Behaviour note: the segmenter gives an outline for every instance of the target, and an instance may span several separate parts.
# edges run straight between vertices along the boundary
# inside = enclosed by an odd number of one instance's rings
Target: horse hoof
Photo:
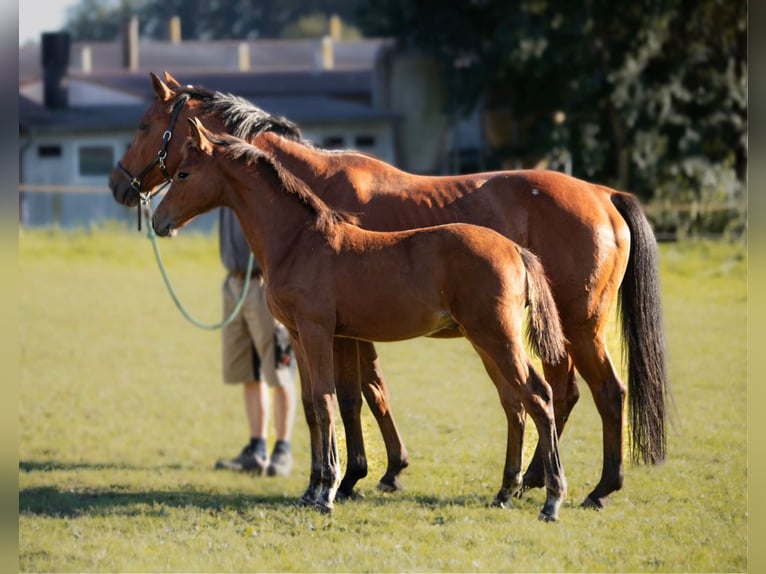
[[[604,507],[602,503],[598,500],[596,500],[588,496],[581,505],[582,508],[589,509],[597,511],[601,511]]]
[[[333,503],[323,503],[316,500],[312,500],[308,497],[304,496],[297,501],[297,506],[304,508],[309,508],[317,511],[323,514],[330,514],[333,509]]]
[[[389,493],[395,492],[403,489],[402,485],[396,480],[392,483],[388,483],[381,480],[377,486],[377,490],[382,492]]]
[[[351,500],[353,501],[363,499],[365,498],[365,495],[355,490],[348,493],[343,492],[339,490],[336,495],[335,500],[336,502],[341,501]]]
[[[302,507],[311,507],[315,505],[315,501],[304,495],[298,500],[297,505],[297,506]]]
[[[543,512],[542,511],[538,517],[538,520],[541,521],[548,523],[549,522],[556,522],[558,521],[558,517],[549,515]]]
[[[506,502],[498,498],[496,498],[490,503],[490,507],[495,508],[506,509],[510,507]]]

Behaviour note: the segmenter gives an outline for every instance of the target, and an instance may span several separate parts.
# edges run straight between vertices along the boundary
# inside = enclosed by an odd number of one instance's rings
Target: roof
[[[138,41],[138,67],[145,72],[166,69],[172,73],[229,72],[240,71],[240,46],[245,46],[249,67],[246,71],[254,73],[281,72],[309,72],[321,69],[322,39],[269,39],[242,41],[185,41],[178,43],[151,41]],[[393,42],[389,39],[372,38],[349,41],[332,41],[333,70],[346,71],[371,70],[381,50]],[[73,42],[70,47],[70,73],[89,71],[84,68],[83,51],[89,52],[90,72],[109,72],[124,69],[122,42],[110,42]],[[19,46],[19,80],[22,84],[42,76],[40,43]]]
[[[50,110],[21,95],[19,95],[19,123],[22,129],[36,129],[51,132],[85,131],[90,132],[123,130],[132,131],[141,115],[145,112],[147,104],[79,107],[72,107],[60,110]],[[251,102],[272,114],[285,116],[303,126],[324,123],[340,123],[390,121],[395,117],[391,114],[372,107],[354,102],[335,99],[322,95],[314,94],[255,97],[247,97]]]
[[[19,124],[22,129],[36,128],[52,132],[82,131],[91,132],[122,130],[133,130],[138,119],[146,109],[146,105],[124,105],[72,108],[68,108],[61,110],[50,110],[33,102],[20,94],[19,99]]]
[[[69,76],[82,81],[86,81],[150,98],[154,97],[149,71],[160,74],[167,69],[180,83],[204,87],[226,93],[233,93],[246,98],[271,96],[323,94],[329,96],[370,99],[373,78],[371,70],[359,70],[353,71],[331,70],[304,72],[263,72],[259,73],[226,71],[208,72],[197,71],[179,72],[172,68],[159,66],[155,69],[132,72],[120,70],[86,74],[70,70]]]
[[[394,115],[373,107],[374,70],[379,54],[391,44],[389,39],[364,39],[356,41],[333,42],[334,62],[332,69],[322,69],[317,59],[321,49],[321,40],[272,40],[205,42],[139,42],[139,70],[122,68],[122,48],[119,42],[87,44],[90,48],[91,71],[82,71],[81,54],[86,44],[72,43],[70,50],[70,64],[67,74],[70,79],[132,95],[145,100],[143,104],[109,105],[51,110],[20,94],[19,119],[21,129],[37,128],[47,131],[92,131],[133,130],[136,122],[154,96],[149,71],[160,74],[167,69],[181,84],[190,84],[240,96],[271,113],[288,117],[302,125],[334,122],[391,121]],[[19,67],[20,87],[40,82],[42,74],[39,43],[19,47]],[[247,46],[250,63],[249,71],[240,71],[238,67],[239,45]]]

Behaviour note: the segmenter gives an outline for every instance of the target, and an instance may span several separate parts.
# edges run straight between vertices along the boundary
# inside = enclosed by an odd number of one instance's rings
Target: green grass
[[[487,571],[544,572],[558,571],[739,572],[747,570],[746,361],[746,258],[743,244],[696,242],[661,246],[662,282],[676,418],[669,439],[669,460],[659,467],[627,466],[625,485],[601,514],[580,509],[579,504],[599,478],[601,463],[600,422],[585,384],[561,445],[570,493],[556,525],[537,522],[544,494],[536,490],[505,511],[486,507],[500,484],[506,425],[493,387],[466,341],[425,340],[379,345],[395,415],[411,455],[403,492],[387,495],[374,490],[386,464],[383,446],[369,411],[363,412],[371,474],[358,485],[365,499],[338,504],[330,517],[294,505],[308,482],[308,431],[300,413],[294,432],[295,471],[289,479],[254,478],[212,470],[215,458],[236,453],[247,436],[240,391],[220,383],[220,334],[198,329],[184,321],[166,292],[145,235],[98,227],[88,232],[22,231],[19,238],[20,344],[19,419],[19,566],[22,571],[188,571]],[[221,271],[215,237],[186,234],[160,245],[183,302],[203,321],[219,320]],[[614,358],[621,355],[613,329],[609,350]],[[527,459],[534,433],[527,433]],[[341,426],[341,459],[346,459]]]

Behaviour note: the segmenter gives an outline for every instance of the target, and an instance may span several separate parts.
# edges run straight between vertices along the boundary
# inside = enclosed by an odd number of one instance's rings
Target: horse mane
[[[186,86],[177,89],[177,94],[173,101],[173,105],[181,98],[188,97],[202,103],[202,111],[207,114],[218,114],[231,135],[244,140],[249,140],[265,132],[272,132],[293,141],[304,143],[309,143],[302,139],[299,127],[293,122],[283,116],[273,115],[258,107],[242,97],[230,94],[213,91],[200,86]]]
[[[217,134],[209,136],[211,142],[224,148],[226,157],[235,160],[243,159],[247,165],[267,168],[275,175],[283,191],[299,200],[315,217],[315,228],[322,233],[332,237],[336,226],[342,223],[354,225],[358,225],[358,218],[350,213],[332,208],[315,194],[311,190],[306,183],[288,171],[270,155],[243,140],[228,134]]]

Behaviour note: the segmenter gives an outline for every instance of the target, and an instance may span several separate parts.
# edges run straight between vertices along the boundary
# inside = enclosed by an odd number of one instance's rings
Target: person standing
[[[249,472],[259,475],[288,476],[292,466],[290,442],[295,415],[295,359],[290,344],[287,329],[273,317],[266,303],[264,281],[260,265],[254,260],[246,298],[236,318],[222,329],[222,369],[224,382],[230,384],[242,384],[244,403],[250,439],[238,456],[231,459],[218,459],[215,468]],[[224,207],[220,211],[220,256],[227,273],[223,283],[223,317],[230,315],[241,295],[251,251],[237,217],[231,209]],[[269,417],[270,389],[273,389],[274,417],[276,439],[271,455],[267,457],[267,436]]]

